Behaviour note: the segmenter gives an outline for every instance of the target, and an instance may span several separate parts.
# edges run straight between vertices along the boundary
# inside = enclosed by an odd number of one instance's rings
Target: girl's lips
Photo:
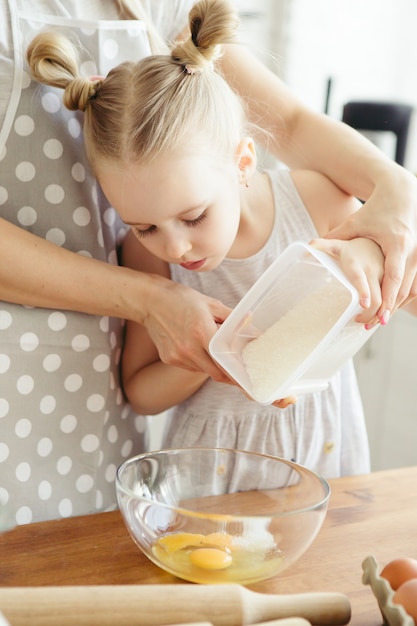
[[[205,264],[206,260],[207,259],[203,259],[198,261],[192,262],[181,263],[180,265],[185,269],[190,270],[194,270],[194,271],[199,269]]]

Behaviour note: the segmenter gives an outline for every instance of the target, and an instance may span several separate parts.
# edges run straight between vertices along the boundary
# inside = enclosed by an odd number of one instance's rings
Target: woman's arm
[[[127,322],[121,369],[123,389],[130,404],[138,414],[147,415],[152,415],[160,413],[182,402],[198,390],[208,377],[205,373],[187,371],[183,368],[165,364],[159,359],[159,355],[144,326],[133,322]]]
[[[121,368],[122,382],[125,394],[134,410],[139,414],[150,415],[159,413],[181,402],[190,396],[207,380],[208,376],[204,373],[187,371],[183,368],[165,364],[160,360],[158,352],[145,326],[128,320],[126,326]],[[122,264],[133,269],[160,276],[164,279],[170,279],[169,267],[166,263],[150,254],[140,243],[130,231],[126,236],[122,244],[121,257]],[[168,315],[175,317],[175,311],[170,310]]]
[[[365,201],[364,206],[336,229],[327,235],[332,238],[350,239],[359,236],[371,238],[379,244],[385,256],[384,276],[382,286],[383,301],[378,314],[382,315],[386,310],[393,311],[408,295],[417,296],[417,181],[412,174],[391,160],[359,133],[342,123],[334,120],[325,115],[315,113],[304,106],[273,72],[256,59],[246,48],[232,44],[226,46],[221,68],[226,78],[236,91],[244,97],[248,104],[252,121],[272,134],[267,148],[291,168],[313,169],[322,172],[343,190]],[[266,137],[261,134],[257,139],[261,141]]]
[[[19,304],[49,308],[58,308],[96,315],[105,315],[133,320],[144,325],[158,350],[161,360],[192,370],[203,371],[217,380],[224,380],[225,376],[217,367],[207,353],[209,341],[217,329],[216,322],[222,322],[231,311],[218,301],[160,276],[141,273],[132,269],[115,266],[71,252],[32,234],[0,218],[0,243],[3,260],[0,264],[0,299]]]
[[[342,221],[347,219],[359,209],[360,203],[355,197],[347,194],[324,175],[315,171],[297,170],[290,173],[293,181],[314,223],[319,236],[311,244],[333,256],[339,261],[342,269],[358,291],[360,304],[364,310],[357,318],[358,322],[369,325],[375,324],[376,315],[380,307],[382,298],[380,284],[383,276],[384,258],[380,247],[374,242],[366,238],[355,238],[348,241],[323,239],[331,229],[335,227]]]

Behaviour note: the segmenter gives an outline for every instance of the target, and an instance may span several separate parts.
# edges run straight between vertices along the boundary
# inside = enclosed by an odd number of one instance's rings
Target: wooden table
[[[330,481],[332,493],[327,517],[320,533],[306,554],[286,572],[270,580],[249,586],[252,590],[267,593],[296,593],[312,591],[335,591],[345,593],[352,603],[352,626],[379,626],[383,620],[370,587],[362,585],[362,560],[372,553],[381,566],[396,556],[405,555],[417,558],[417,467],[377,472],[364,476],[343,478]],[[119,511],[21,526],[0,536],[0,586],[11,586],[138,584],[184,584],[184,582],[166,573],[147,560],[133,543],[126,530]]]

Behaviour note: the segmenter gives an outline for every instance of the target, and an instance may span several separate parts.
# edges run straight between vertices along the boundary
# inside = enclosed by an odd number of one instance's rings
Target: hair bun
[[[174,61],[183,66],[186,73],[191,74],[213,69],[215,61],[221,57],[222,51],[222,44],[229,43],[236,41],[236,34],[239,22],[237,11],[231,3],[225,0],[200,0],[191,10],[189,14],[189,24],[191,35],[186,41],[176,42],[172,50],[171,55]]]

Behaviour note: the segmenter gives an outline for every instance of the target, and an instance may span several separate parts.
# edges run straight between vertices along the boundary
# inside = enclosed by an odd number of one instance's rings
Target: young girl
[[[221,44],[234,40],[238,19],[229,5],[221,0],[201,0],[190,13],[191,38],[174,46],[170,55],[153,56],[136,63],[123,63],[111,71],[106,78],[80,78],[74,45],[57,33],[40,34],[29,48],[28,59],[33,75],[42,82],[65,88],[64,99],[67,108],[85,110],[84,128],[86,153],[108,199],[131,230],[123,245],[123,263],[133,268],[175,279],[234,307],[261,274],[290,242],[301,239],[308,241],[323,235],[358,209],[358,203],[320,174],[309,171],[257,171],[254,141],[248,135],[242,104],[214,67],[221,54]],[[284,411],[285,400],[267,408],[251,401],[235,386],[215,382],[206,375],[163,364],[144,326],[128,321],[122,365],[125,393],[135,410],[142,414],[156,414],[176,405],[164,443],[166,447],[223,446],[263,452],[292,459],[330,477],[370,470],[365,423],[352,362],[343,367],[330,383],[328,390],[302,396]],[[359,321],[372,323],[381,301],[380,282],[383,271],[383,258],[378,246],[369,240],[359,239],[348,242],[320,242],[321,248],[336,255],[360,293],[362,306],[366,309]]]

